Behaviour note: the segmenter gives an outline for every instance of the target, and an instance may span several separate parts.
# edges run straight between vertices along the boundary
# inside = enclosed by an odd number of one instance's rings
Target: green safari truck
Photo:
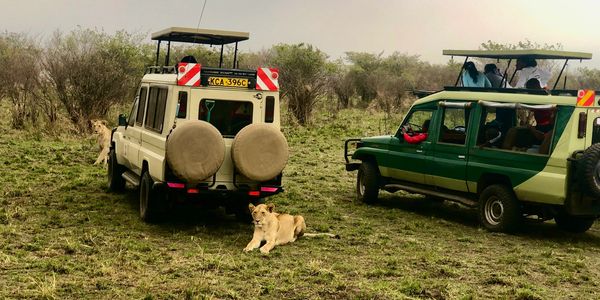
[[[589,229],[600,214],[600,100],[595,90],[582,90],[556,89],[564,72],[559,74],[553,87],[545,89],[509,88],[505,87],[487,88],[459,86],[461,76],[466,76],[462,69],[455,85],[417,100],[410,109],[394,135],[350,139],[345,142],[346,170],[358,172],[356,186],[357,199],[367,203],[376,201],[380,190],[391,192],[402,190],[457,202],[478,209],[480,222],[487,230],[509,232],[519,229],[525,217],[535,217],[544,221],[554,219],[559,228],[572,232],[583,232]],[[444,54],[465,57],[465,65],[471,57],[508,61],[507,70],[513,61],[525,58],[530,60],[555,59],[574,60],[592,59],[589,53],[538,50],[478,51],[446,50]],[[503,82],[509,82],[506,70],[502,76]]]

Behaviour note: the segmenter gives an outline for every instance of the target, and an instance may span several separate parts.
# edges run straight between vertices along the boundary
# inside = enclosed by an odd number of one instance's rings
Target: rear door
[[[469,126],[471,115],[471,103],[467,102],[449,102],[443,101],[439,103],[441,110],[439,114],[442,118],[435,129],[436,135],[433,139],[433,157],[429,160],[430,166],[427,181],[434,184],[437,188],[468,192],[466,180],[467,160],[467,138],[469,131]]]

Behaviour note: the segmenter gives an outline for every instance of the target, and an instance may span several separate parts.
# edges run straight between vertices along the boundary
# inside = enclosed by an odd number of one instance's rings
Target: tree
[[[308,44],[301,43],[293,45],[283,44],[273,46],[272,51],[273,51],[272,64],[280,70],[280,85],[282,97],[288,100],[288,108],[300,124],[304,125],[309,123],[315,105],[319,99],[324,93],[328,84],[326,68],[327,58],[326,54]]]
[[[23,34],[4,34],[0,39],[0,99],[7,98],[11,101],[11,126],[16,129],[21,129],[25,128],[27,122],[35,125],[38,120],[38,111],[35,96],[35,92],[39,85],[40,70],[39,57],[41,51],[34,41]]]
[[[148,52],[139,42],[140,37],[121,31],[111,36],[98,31],[86,29],[78,29],[66,35],[56,32],[51,40],[45,55],[44,64],[49,82],[60,102],[64,107],[70,119],[82,133],[89,130],[89,119],[105,117],[111,105],[121,103],[135,92],[132,88],[136,86],[142,73],[144,63],[149,62]]]
[[[343,64],[343,61],[339,60],[332,64],[330,75],[330,89],[333,94],[338,98],[339,107],[344,108],[348,108],[350,105],[350,101],[352,97],[356,94],[356,89],[352,78],[349,71],[349,66]]]

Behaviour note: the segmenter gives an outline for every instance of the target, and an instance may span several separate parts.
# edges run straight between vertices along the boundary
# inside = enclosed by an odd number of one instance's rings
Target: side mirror
[[[127,116],[124,114],[120,114],[118,118],[118,125],[121,126],[127,126],[128,124],[127,120]]]

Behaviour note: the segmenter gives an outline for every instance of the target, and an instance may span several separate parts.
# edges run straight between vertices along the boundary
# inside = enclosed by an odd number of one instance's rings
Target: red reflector
[[[167,184],[169,188],[179,188],[177,189],[185,188],[185,185],[182,183],[178,183],[168,182]]]
[[[187,191],[187,193],[192,194],[197,194],[199,193],[199,189],[193,188],[189,188]]]
[[[279,189],[275,187],[261,187],[260,190],[262,192],[275,192]]]
[[[248,194],[250,196],[260,196],[260,191],[249,191]]]

